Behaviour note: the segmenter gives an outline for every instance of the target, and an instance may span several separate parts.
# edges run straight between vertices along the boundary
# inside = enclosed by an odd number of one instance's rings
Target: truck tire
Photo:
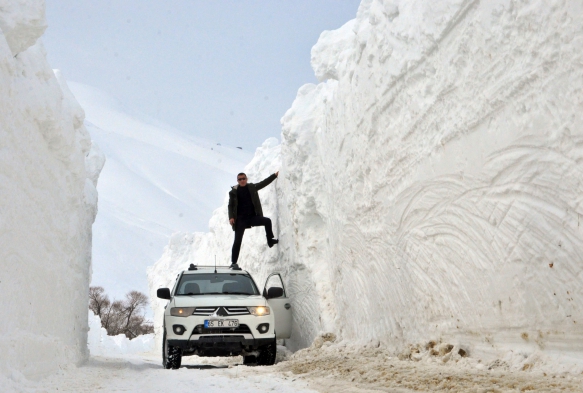
[[[173,346],[169,346],[166,339],[166,332],[164,329],[163,340],[163,346],[162,350],[163,360],[163,367],[166,369],[179,369],[181,365],[182,353],[181,348]]]
[[[259,349],[259,354],[257,357],[257,365],[262,366],[267,366],[274,365],[275,363],[277,350],[276,339],[274,338],[273,342],[268,345],[264,346]]]
[[[246,365],[255,364],[257,360],[256,361],[256,356],[252,355],[248,355],[250,356],[243,356],[243,364]]]

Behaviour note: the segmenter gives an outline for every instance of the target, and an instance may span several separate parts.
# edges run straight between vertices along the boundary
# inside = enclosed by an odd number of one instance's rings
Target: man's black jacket
[[[253,183],[247,183],[246,187],[249,187],[249,190],[256,215],[263,218],[263,213],[261,203],[258,195],[258,191],[267,186],[277,178],[276,174],[273,174],[268,177],[260,182],[255,184]],[[236,185],[232,187],[229,193],[229,203],[228,207],[229,219],[237,219],[237,208],[238,206],[237,189],[240,185]],[[233,225],[233,230],[235,230],[235,225]]]

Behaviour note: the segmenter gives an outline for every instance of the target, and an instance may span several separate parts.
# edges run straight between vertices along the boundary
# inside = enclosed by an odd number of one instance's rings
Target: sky
[[[94,86],[119,99],[130,112],[142,114],[166,123],[184,132],[225,144],[253,151],[268,137],[280,137],[280,120],[292,103],[299,88],[306,83],[317,83],[310,65],[310,51],[322,31],[336,29],[356,16],[360,0],[263,0],[259,1],[195,0],[46,0],[48,28],[43,39],[51,66],[60,69],[67,80]]]

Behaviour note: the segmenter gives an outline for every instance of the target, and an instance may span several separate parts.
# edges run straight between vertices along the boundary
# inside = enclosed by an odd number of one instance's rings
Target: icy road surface
[[[351,348],[327,345],[321,347],[317,346],[296,352],[288,361],[283,361],[272,367],[250,367],[241,365],[241,358],[209,358],[187,357],[179,370],[163,370],[158,354],[125,355],[117,357],[93,357],[81,367],[71,366],[47,378],[34,382],[21,378],[14,374],[8,379],[0,380],[1,391],[22,393],[85,392],[200,392],[206,393],[227,392],[291,392],[353,393],[374,392],[406,393],[415,392],[470,392],[475,393],[498,392],[582,392],[583,379],[581,374],[569,372],[544,372],[542,367],[514,369],[506,360],[498,360],[481,364],[474,358],[455,359],[451,356],[418,352],[406,360],[400,360],[376,348]]]
[[[236,364],[241,362],[241,358],[206,358],[188,357],[183,359],[183,366],[178,370],[166,370],[162,368],[158,354],[145,354],[111,358],[101,357],[93,357],[82,367],[71,367],[39,382],[27,382],[13,383],[10,392],[61,392],[81,393],[88,392],[197,392],[213,393],[218,392],[232,392],[243,393],[266,392],[290,393],[295,392],[316,392],[308,388],[308,383],[291,373],[275,373],[273,367],[249,367]]]

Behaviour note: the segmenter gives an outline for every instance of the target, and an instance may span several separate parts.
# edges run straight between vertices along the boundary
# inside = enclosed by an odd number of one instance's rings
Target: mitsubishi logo
[[[211,319],[213,317],[224,317],[229,315],[227,311],[226,311],[224,307],[219,307],[210,315]]]

